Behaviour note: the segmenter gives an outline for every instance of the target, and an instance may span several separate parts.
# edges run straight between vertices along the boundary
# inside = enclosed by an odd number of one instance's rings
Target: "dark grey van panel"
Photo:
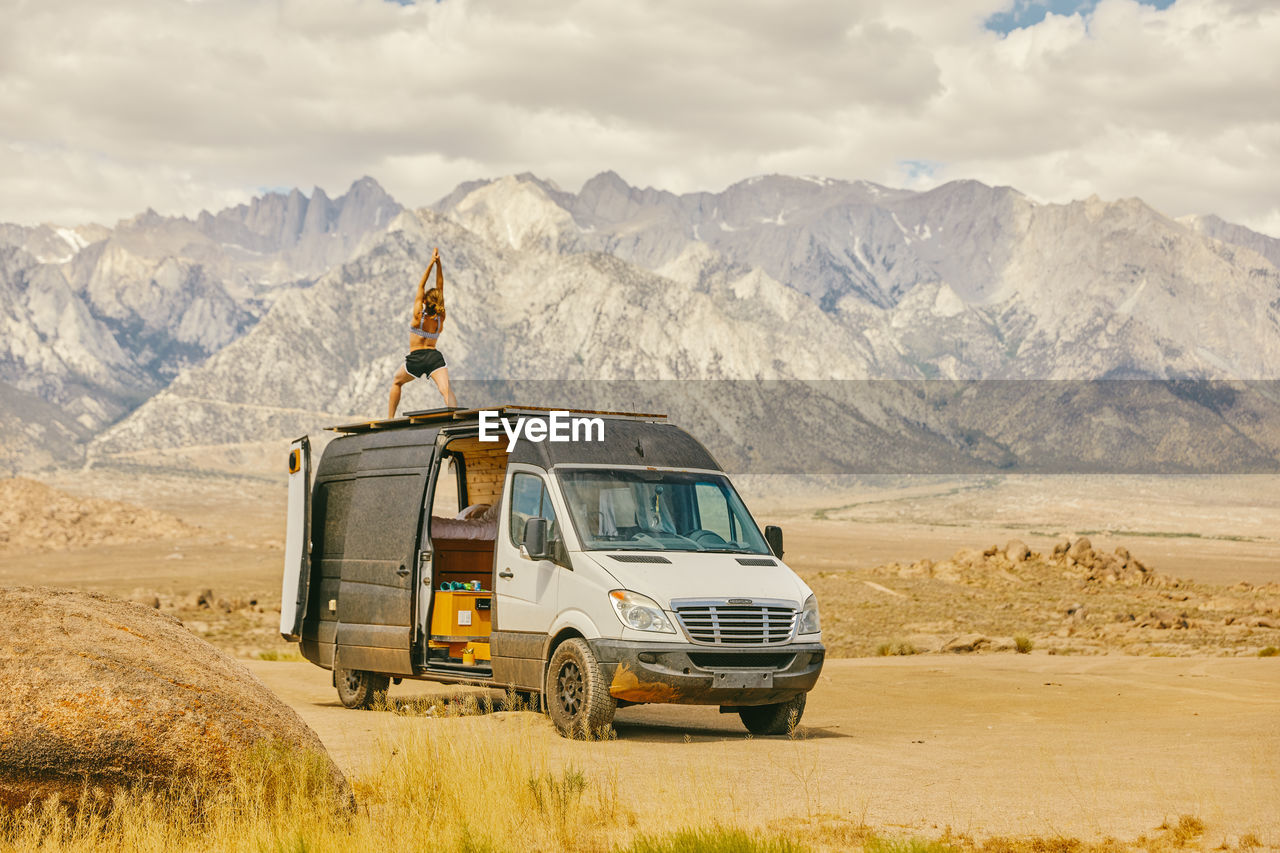
[[[412,675],[413,609],[412,583],[424,497],[437,429],[423,428],[356,435],[337,439],[327,447],[317,469],[312,524],[314,540],[310,599],[301,648],[306,657],[323,666]],[[330,602],[336,602],[336,612],[329,609]]]
[[[309,596],[299,649],[304,657],[325,668],[332,668],[337,621],[337,612],[329,606],[338,600],[345,535],[355,481],[351,479],[321,481],[317,478],[312,501],[312,556],[310,569]]]
[[[663,467],[720,470],[720,466],[702,444],[681,429],[671,424],[605,417],[604,422],[604,442],[533,442],[525,440],[518,442],[508,461],[528,463],[549,469],[556,464],[624,464]],[[587,415],[574,415],[578,417],[591,417]]]

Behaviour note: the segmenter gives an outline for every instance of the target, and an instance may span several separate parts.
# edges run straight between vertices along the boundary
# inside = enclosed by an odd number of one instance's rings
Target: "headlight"
[[[625,590],[615,590],[610,593],[610,600],[621,622],[627,627],[635,630],[653,632],[676,633],[660,607],[651,598]]]
[[[820,623],[818,606],[815,595],[810,595],[805,601],[798,620],[798,634],[812,634],[820,632]]]

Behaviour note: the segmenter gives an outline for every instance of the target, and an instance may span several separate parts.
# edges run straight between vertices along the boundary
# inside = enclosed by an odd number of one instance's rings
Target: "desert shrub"
[[[882,643],[877,648],[877,656],[908,656],[923,653],[920,649],[908,642],[901,641],[894,643]]]
[[[1016,837],[993,837],[982,842],[980,846],[971,842],[965,846],[981,853],[1127,853],[1140,850],[1151,853],[1160,846],[1145,840],[1140,843],[1123,843],[1109,836],[1098,841],[1085,842],[1078,838],[1066,836],[1034,836]]]
[[[177,777],[166,785],[140,785],[108,792],[94,788],[86,789],[75,802],[61,802],[54,798],[14,812],[0,812],[0,846],[20,851],[149,851],[197,849],[235,849],[239,838],[258,839],[266,827],[280,827],[289,833],[300,819],[297,803],[307,803],[305,822],[341,826],[353,816],[351,795],[331,773],[329,761],[323,754],[304,752],[282,742],[264,742],[231,761],[226,778]],[[292,833],[298,843],[288,847],[313,850],[304,834]]]
[[[1019,635],[1014,638],[1014,647],[1016,652],[1020,654],[1027,654],[1031,652],[1034,647],[1034,641],[1024,635]]]
[[[488,694],[463,693],[452,695],[423,696],[404,699],[387,697],[381,705],[376,706],[375,710],[389,711],[398,716],[424,717],[456,717],[477,716],[489,714],[499,709]]]
[[[1183,846],[1201,837],[1206,829],[1203,821],[1192,815],[1182,814],[1174,824],[1166,820],[1159,828],[1165,831],[1170,841],[1179,846]]]
[[[1258,651],[1258,657],[1272,657],[1280,655],[1280,648],[1273,646],[1267,646]]]
[[[231,778],[215,783],[174,782],[169,788],[87,792],[78,804],[50,802],[15,812],[0,811],[0,850],[87,853],[193,853],[197,851],[255,851],[289,853],[334,850],[376,850],[380,853],[416,853],[421,850],[492,851],[515,849],[581,851],[607,850],[630,840],[635,818],[619,801],[617,777],[605,771],[592,774],[551,761],[543,743],[527,730],[500,734],[431,724],[407,727],[380,744],[363,773],[350,779],[356,806],[328,773],[328,763],[320,756],[296,755],[271,744],[264,746],[233,766]],[[477,780],[483,780],[483,796],[478,796]]]
[[[558,834],[564,836],[569,830],[571,819],[579,810],[583,796],[588,786],[588,779],[582,771],[566,766],[559,775],[548,772],[538,776],[531,776],[526,782],[538,813],[548,817],[555,827]]]
[[[895,839],[877,836],[869,839],[864,846],[865,853],[960,853],[961,848],[944,839],[925,839],[921,838]]]
[[[274,649],[260,651],[256,654],[256,658],[263,661],[284,662],[298,662],[306,660],[299,652],[290,650],[285,651]]]
[[[628,847],[624,849],[625,853],[801,853],[807,849],[796,842],[782,836],[763,836],[740,829],[715,827],[709,828],[685,829],[662,835],[642,835]]]

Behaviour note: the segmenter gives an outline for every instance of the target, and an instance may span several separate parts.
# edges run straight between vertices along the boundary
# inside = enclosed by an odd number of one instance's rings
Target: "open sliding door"
[[[293,642],[299,641],[306,610],[310,573],[311,467],[309,437],[305,436],[293,441],[288,454],[288,502],[281,604],[280,632],[284,639]]]

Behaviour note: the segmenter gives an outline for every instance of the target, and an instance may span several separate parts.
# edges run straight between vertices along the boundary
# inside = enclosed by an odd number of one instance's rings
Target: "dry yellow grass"
[[[976,838],[944,832],[939,838],[897,838],[879,833],[855,819],[815,812],[764,827],[726,825],[715,818],[725,810],[713,783],[699,802],[678,802],[660,814],[635,812],[620,798],[617,777],[607,772],[590,773],[570,764],[556,763],[527,736],[515,731],[500,738],[449,737],[433,726],[423,724],[382,743],[378,756],[353,783],[356,805],[352,810],[334,789],[320,762],[275,750],[265,750],[238,769],[234,785],[217,789],[178,785],[167,791],[87,792],[73,809],[52,802],[0,817],[0,850],[64,853],[261,850],[282,853],[358,849],[394,853],[414,851],[633,851],[639,853],[674,851],[733,851],[737,853],[853,850],[868,853],[1168,853],[1191,849],[1252,849],[1263,845],[1256,837],[1243,837],[1233,844],[1209,843],[1204,823],[1187,814],[1131,842],[1084,842],[1070,837]]]

